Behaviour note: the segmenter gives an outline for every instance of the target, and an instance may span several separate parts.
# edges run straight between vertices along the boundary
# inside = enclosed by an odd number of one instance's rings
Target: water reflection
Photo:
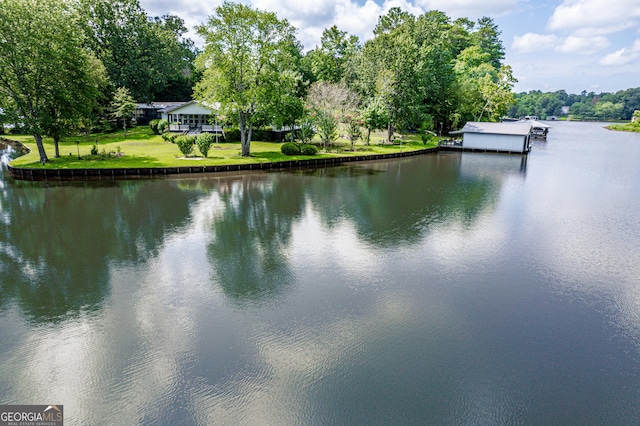
[[[0,195],[0,211],[3,219],[0,225],[0,272],[3,276],[0,308],[13,299],[35,321],[52,321],[75,315],[81,311],[98,309],[109,292],[110,263],[141,262],[157,254],[166,233],[183,224],[189,215],[189,202],[198,195],[179,189],[169,182],[155,183],[78,183],[74,184],[18,182],[10,181],[5,184]]]
[[[215,188],[218,198],[223,206],[220,213],[212,221],[212,240],[206,249],[215,273],[215,279],[228,297],[240,304],[250,303],[259,300],[269,299],[283,292],[294,280],[289,262],[289,246],[294,222],[301,216],[304,206],[305,194],[303,182],[297,179],[279,179],[275,175],[259,174],[250,174],[243,178],[227,181]]]

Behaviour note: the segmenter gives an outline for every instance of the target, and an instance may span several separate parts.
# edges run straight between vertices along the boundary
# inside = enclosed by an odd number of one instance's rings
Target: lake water
[[[0,404],[63,404],[67,425],[193,424],[197,425],[374,424],[640,424],[640,134],[610,132],[599,124],[554,122],[547,142],[537,141],[528,157],[498,154],[442,153],[400,160],[322,169],[143,181],[72,183],[14,181],[5,174],[0,179]]]

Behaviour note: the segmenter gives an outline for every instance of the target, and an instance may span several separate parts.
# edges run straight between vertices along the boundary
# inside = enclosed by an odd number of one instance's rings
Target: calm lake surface
[[[192,424],[196,425],[461,424],[640,424],[640,134],[610,132],[599,124],[554,122],[547,142],[536,142],[529,157],[496,154],[450,153],[324,169],[142,181],[74,183],[13,181],[5,172],[0,181],[0,404],[62,404],[68,425]]]

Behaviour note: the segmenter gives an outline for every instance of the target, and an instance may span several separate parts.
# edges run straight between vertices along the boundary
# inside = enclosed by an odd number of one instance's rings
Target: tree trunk
[[[393,135],[395,131],[395,127],[390,123],[389,123],[387,131],[388,135],[388,143],[392,143]]]
[[[34,136],[40,157],[40,161],[43,166],[48,160],[48,158],[46,152],[45,152],[42,140],[42,135],[38,134],[34,134],[33,136]]]
[[[371,129],[369,128],[367,128],[367,133],[365,146],[366,145],[368,146],[370,143],[370,139]]]
[[[241,112],[239,114],[239,122],[241,141],[241,155],[246,157],[250,156],[250,147],[251,133],[252,127],[251,123],[247,123],[248,119],[248,114]]]
[[[124,138],[126,138],[126,130],[127,132],[126,120],[124,120],[123,128],[124,130]]]
[[[54,157],[56,158],[60,158],[59,149],[59,140],[56,138],[54,138],[54,148],[55,152]]]

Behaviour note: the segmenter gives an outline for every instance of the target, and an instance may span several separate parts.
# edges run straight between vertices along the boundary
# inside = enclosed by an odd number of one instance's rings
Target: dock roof
[[[476,133],[506,135],[518,135],[527,136],[531,131],[532,127],[531,123],[504,123],[482,122],[467,122],[461,130],[450,133],[453,134]]]

